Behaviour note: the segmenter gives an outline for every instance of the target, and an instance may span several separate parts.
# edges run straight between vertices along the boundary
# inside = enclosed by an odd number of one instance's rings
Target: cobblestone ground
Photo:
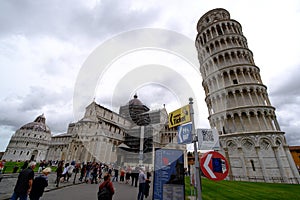
[[[0,183],[0,200],[5,200],[10,198],[12,194],[13,190],[17,180],[18,174],[19,173],[14,173],[16,174],[4,174],[3,177],[2,181]],[[56,189],[57,189],[56,185],[55,184],[56,173],[52,173],[48,175],[49,180],[49,184],[47,188],[45,188],[45,191]],[[74,173],[71,178],[70,177],[69,182],[64,182],[59,184],[59,188],[65,187],[69,185],[73,185],[74,175]],[[75,185],[76,184],[82,183],[78,180],[79,176],[79,173],[76,177]],[[37,176],[40,174],[36,173],[35,172],[35,176]]]

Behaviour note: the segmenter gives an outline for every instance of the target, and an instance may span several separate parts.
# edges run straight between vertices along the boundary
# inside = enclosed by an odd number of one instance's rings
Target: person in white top
[[[142,168],[141,168],[139,172],[139,179],[138,177],[139,185],[138,200],[143,200],[145,191],[146,183],[147,178]]]

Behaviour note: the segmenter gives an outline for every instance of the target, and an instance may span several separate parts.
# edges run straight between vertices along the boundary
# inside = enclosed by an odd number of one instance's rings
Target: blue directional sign
[[[192,124],[190,123],[186,124],[183,125],[179,126],[178,127],[178,144],[187,144],[192,143]]]

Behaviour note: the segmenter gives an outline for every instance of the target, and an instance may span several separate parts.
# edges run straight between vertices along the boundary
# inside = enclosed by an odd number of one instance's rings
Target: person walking
[[[125,172],[126,171],[122,168],[121,167],[120,176],[120,182],[124,182]]]
[[[131,174],[132,184],[131,183],[132,187],[134,184],[134,187],[137,187],[138,177],[139,179],[139,174],[138,167],[136,167],[132,170]]]
[[[151,180],[150,182],[151,173],[148,171],[146,174],[147,178],[145,184],[145,189],[144,194],[146,199],[149,195],[150,191],[150,186]]]
[[[139,187],[138,198],[136,199],[140,200],[143,200],[144,198],[146,183],[147,178],[143,170],[144,169],[140,169],[138,180],[139,182]]]
[[[0,183],[3,177],[3,175],[2,175],[5,163],[5,161],[0,160]]]
[[[104,182],[101,183],[99,187],[98,196],[98,200],[112,200],[112,198],[114,194],[114,189],[113,185],[111,181],[110,174],[108,174],[108,173],[104,175]]]
[[[58,166],[56,172],[57,176],[56,177],[56,182],[55,180],[56,184],[56,187],[59,187],[60,180],[62,176],[63,170],[63,163],[64,165],[63,161],[60,161],[58,164]]]
[[[51,168],[49,167],[46,168],[42,170],[42,175],[41,175],[37,177],[33,180],[32,188],[30,194],[29,193],[30,200],[39,200],[42,195],[43,195],[45,187],[49,186],[48,185],[48,177],[47,177],[50,172],[51,172]]]
[[[131,175],[131,169],[129,166],[126,170],[126,175],[125,179],[126,177],[126,182],[124,183],[129,184],[129,182]]]
[[[16,185],[15,186],[13,194],[11,198],[11,200],[17,200],[18,198],[21,200],[27,200],[28,196],[29,193],[31,192],[33,180],[34,178],[34,173],[33,169],[35,168],[36,164],[37,163],[33,161],[29,163],[28,168],[22,170],[19,174]]]
[[[87,165],[85,164],[83,164],[83,166],[80,171],[80,176],[79,181],[82,182],[84,177],[85,177],[86,171],[86,169]]]
[[[118,181],[119,171],[117,167],[114,169],[114,174],[112,182],[116,181],[117,183]]]
[[[98,168],[98,163],[94,163],[96,164],[93,164],[91,171],[92,171],[91,175],[91,177],[92,175],[91,184],[97,183],[95,184],[98,184],[98,179],[97,181],[98,174],[98,170],[99,166]]]

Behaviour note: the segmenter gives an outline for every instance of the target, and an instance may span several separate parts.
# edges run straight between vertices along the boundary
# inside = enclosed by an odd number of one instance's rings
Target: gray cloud
[[[55,0],[49,1],[21,0],[0,1],[0,53],[0,63],[2,71],[0,77],[3,82],[0,87],[1,91],[0,100],[0,137],[8,140],[13,132],[21,126],[34,120],[35,116],[45,113],[48,125],[54,133],[65,132],[69,122],[73,122],[72,103],[73,93],[72,88],[81,64],[88,54],[104,40],[122,32],[137,28],[152,27],[166,28],[184,33],[194,37],[196,23],[200,16],[211,8],[217,7],[208,3],[204,5],[201,1],[197,2],[199,8],[193,4],[158,1],[154,3],[143,2],[143,6],[134,7],[137,3],[131,0],[123,1],[110,0],[94,1]],[[271,102],[276,108],[277,117],[290,145],[300,145],[299,131],[300,93],[298,86],[300,85],[299,70],[295,67],[293,71],[286,70],[280,78],[271,81],[269,93]],[[245,11],[239,6],[233,6],[227,2],[223,3],[231,13],[233,18],[241,22],[244,31],[249,43],[253,45],[254,54],[262,54],[264,59],[268,54],[260,44],[270,45],[262,37],[265,33],[273,46],[277,31],[270,30],[273,34],[269,34],[268,30],[256,35],[257,31],[251,34],[251,30],[264,29],[266,24],[262,23],[263,19],[251,24],[253,20],[248,20],[251,13],[247,9],[248,16],[242,16]],[[298,16],[290,17],[286,12],[296,8],[288,3],[281,4],[275,3],[276,9],[268,10],[267,15],[264,7],[260,5],[256,17],[260,20],[263,12],[266,23],[274,23],[278,27],[278,18],[287,23],[295,24]],[[150,105],[154,102],[160,102],[168,104],[168,97],[163,88],[153,85],[149,85],[138,95],[144,103]],[[292,51],[297,52],[293,47],[279,46],[283,44],[297,44],[297,26],[288,26],[294,28],[289,33],[292,40],[279,44],[278,49],[289,49],[289,55]],[[122,91],[116,100],[117,106],[125,104],[131,98],[129,94]],[[103,95],[97,102],[111,109],[110,105],[111,99]],[[162,77],[166,85],[177,84],[166,78]],[[283,15],[275,19],[277,11],[284,11]],[[251,1],[251,5],[256,6],[262,2]],[[0,151],[6,148],[1,140]],[[177,45],[175,41],[169,40],[170,45]],[[204,91],[199,83],[199,93]],[[272,67],[277,68],[277,63],[272,63]],[[150,95],[149,90],[153,91],[154,95]],[[256,41],[251,43],[250,38]],[[19,34],[22,37],[14,37]],[[286,52],[276,51],[282,54]],[[8,69],[11,73],[5,73]]]
[[[114,0],[105,0],[100,2],[92,8],[87,6],[85,1],[75,1],[71,0],[63,1],[55,0],[50,2],[46,1],[40,1],[26,0],[22,1],[13,0],[9,1],[1,1],[0,13],[1,35],[20,34],[30,36],[30,37],[38,35],[54,35],[60,38],[70,40],[71,38],[75,40],[83,36],[97,38],[102,38],[106,35],[116,34],[121,31],[125,31],[142,26],[148,25],[159,18],[160,10],[156,10],[155,8],[150,8],[143,10],[134,10],[129,7],[133,4],[130,1],[122,2]]]
[[[72,118],[72,109],[71,104],[72,94],[72,90],[68,89],[65,89],[61,91],[52,91],[46,90],[41,87],[31,87],[30,92],[23,97],[18,96],[8,97],[0,101],[0,127],[8,126],[12,127],[12,130],[16,130],[25,124],[31,122],[39,115],[43,113],[52,120],[48,120],[50,125],[52,122],[55,126],[50,127],[52,131],[56,132],[66,130],[67,125],[66,121],[70,122]]]
[[[270,88],[271,90],[270,95],[270,99],[272,103],[276,108],[276,114],[280,125],[282,130],[286,133],[286,137],[289,145],[299,145],[300,141],[299,129],[300,129],[299,119],[300,113],[300,88],[299,90],[300,82],[300,78],[299,80],[300,74],[299,67],[295,67],[286,71],[286,73],[275,80],[271,81],[274,85],[274,89]]]

